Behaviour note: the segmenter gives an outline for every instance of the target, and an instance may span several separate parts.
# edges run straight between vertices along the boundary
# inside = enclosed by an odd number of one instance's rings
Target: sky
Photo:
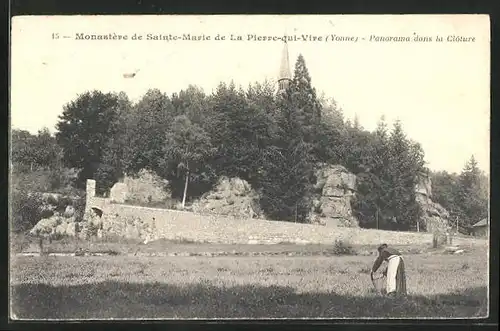
[[[336,100],[343,110],[346,118],[357,116],[361,126],[372,131],[383,114],[390,126],[398,118],[409,137],[422,145],[430,169],[460,172],[473,154],[481,169],[489,173],[490,81],[490,53],[489,20],[487,15],[351,15],[259,16],[236,15],[228,16],[59,16],[15,17],[12,22],[11,101],[10,115],[11,127],[35,133],[45,126],[53,132],[63,106],[85,91],[97,89],[106,92],[125,92],[136,102],[149,88],[157,88],[168,94],[178,92],[192,83],[211,93],[220,82],[233,82],[246,88],[252,82],[277,81],[283,45],[282,39],[262,40],[266,37],[298,37],[288,43],[291,71],[299,53],[304,56],[314,86],[319,93]],[[190,35],[201,36],[200,40],[147,40],[148,35],[157,37]],[[122,40],[88,40],[85,36],[110,34]],[[387,37],[409,37],[410,41],[392,41]],[[124,78],[123,74],[137,72],[135,78]],[[421,41],[423,37],[432,37],[432,41]],[[142,40],[132,39],[133,35],[142,36]],[[226,40],[215,40],[216,36],[224,36]],[[444,41],[436,41],[436,36],[441,36]]]

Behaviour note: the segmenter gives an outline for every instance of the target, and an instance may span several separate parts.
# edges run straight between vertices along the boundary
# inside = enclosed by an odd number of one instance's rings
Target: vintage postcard
[[[299,319],[303,318],[388,319],[484,318],[489,315],[490,24],[488,15],[249,15],[167,16],[20,16],[12,18],[10,138],[10,317],[15,320],[200,319]]]

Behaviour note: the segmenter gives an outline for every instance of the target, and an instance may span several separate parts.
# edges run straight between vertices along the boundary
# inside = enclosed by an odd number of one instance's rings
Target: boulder
[[[66,207],[63,215],[65,218],[69,218],[74,216],[75,214],[75,210],[73,206],[69,205],[67,206]]]
[[[36,236],[46,236],[51,234],[54,233],[57,226],[61,224],[63,219],[62,217],[58,216],[52,216],[52,217],[40,220],[30,231],[30,234]]]
[[[55,234],[62,236],[66,235],[67,227],[67,223],[61,223],[63,224],[59,224],[55,229]]]
[[[430,198],[432,197],[432,184],[431,179],[427,176],[419,176],[418,179],[415,189],[415,192],[420,195]]]
[[[77,234],[77,223],[75,222],[70,222],[67,224],[66,231],[66,235],[68,236],[75,237]]]

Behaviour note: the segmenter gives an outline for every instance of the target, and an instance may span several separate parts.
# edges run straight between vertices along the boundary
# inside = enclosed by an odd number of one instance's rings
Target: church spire
[[[282,52],[281,65],[278,80],[279,85],[279,89],[280,91],[285,90],[288,86],[292,78],[290,69],[289,60],[288,48],[286,38],[285,36],[283,51]]]

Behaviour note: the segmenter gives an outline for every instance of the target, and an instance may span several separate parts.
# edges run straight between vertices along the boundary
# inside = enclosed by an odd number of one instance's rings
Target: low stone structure
[[[87,180],[87,201],[84,222],[73,222],[71,218],[60,217],[44,220],[33,229],[33,233],[59,233],[86,239],[94,236],[104,238],[108,236],[129,238],[149,242],[157,239],[184,240],[199,242],[234,244],[269,244],[284,243],[307,244],[333,244],[337,239],[353,245],[376,245],[382,242],[389,242],[394,245],[423,244],[432,244],[433,233],[396,232],[348,227],[324,227],[315,225],[263,220],[257,218],[207,214],[156,208],[149,208],[117,203],[108,198],[95,197],[95,180]],[[321,193],[330,192],[333,197],[341,198],[342,191],[338,190],[338,185],[354,192],[353,178],[340,169],[335,175],[342,181],[325,180]],[[242,187],[241,192],[248,192],[246,185],[241,181],[226,182],[229,188]],[[460,239],[455,237],[454,244]],[[347,209],[333,209],[342,211]],[[43,228],[47,230],[36,231]],[[332,179],[333,176],[326,177]]]
[[[90,189],[96,185],[93,180],[88,180],[87,213],[93,213],[92,217],[98,219],[87,222],[97,225],[98,236],[118,236],[149,241],[160,239],[167,239],[174,240],[183,239],[196,242],[204,242],[234,244],[264,244],[287,243],[310,244],[331,244],[340,239],[351,244],[376,245],[382,242],[390,242],[394,245],[405,245],[424,241],[432,243],[432,234],[428,234],[405,232],[396,232],[350,228],[322,227],[317,225],[275,221],[219,215],[204,215],[197,213],[183,211],[135,206],[113,203],[108,199],[92,196]]]

